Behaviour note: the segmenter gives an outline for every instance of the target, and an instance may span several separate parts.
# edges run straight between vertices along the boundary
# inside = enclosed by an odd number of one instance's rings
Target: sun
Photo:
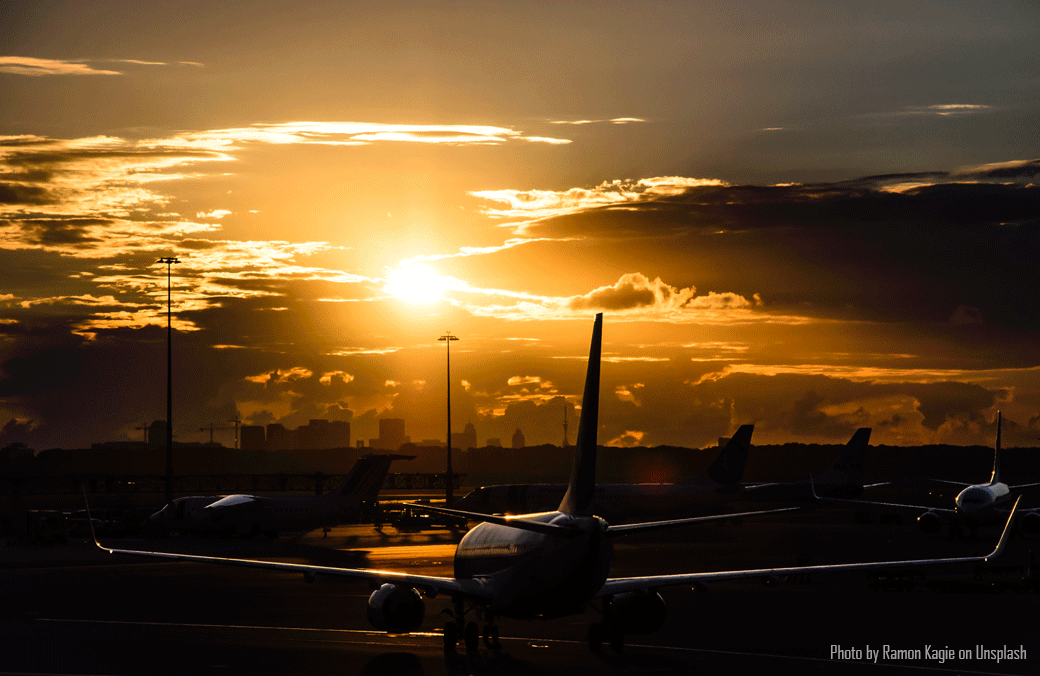
[[[438,274],[427,266],[414,263],[404,263],[388,272],[383,290],[392,295],[407,302],[419,304],[430,304],[444,299],[444,295],[452,286],[452,280]]]

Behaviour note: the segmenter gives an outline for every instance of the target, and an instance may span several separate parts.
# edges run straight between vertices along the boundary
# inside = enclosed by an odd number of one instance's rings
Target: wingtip
[[[84,499],[85,506],[87,514],[87,520],[93,542],[99,549],[110,552],[112,551],[107,548],[103,547],[97,539],[90,508],[85,486],[85,483],[81,483],[81,489]]]
[[[1013,521],[1017,512],[1018,506],[1023,496],[1019,496],[1015,501],[1002,534],[994,550],[989,555],[984,558],[984,561],[988,562],[1001,554],[1006,546],[1011,534]]]

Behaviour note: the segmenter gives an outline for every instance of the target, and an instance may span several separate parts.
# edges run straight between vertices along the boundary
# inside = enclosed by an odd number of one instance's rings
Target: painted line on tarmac
[[[382,631],[333,628],[289,627],[251,625],[159,622],[155,621],[105,620],[48,618],[34,618],[35,622],[97,624],[219,629],[261,630],[353,634],[371,636],[389,636]],[[649,649],[676,652],[762,658],[795,661],[836,664],[832,659],[824,658],[722,650],[645,644],[625,644],[628,649]],[[935,673],[970,674],[977,676],[1009,676],[1008,672],[993,672],[944,667],[894,664],[875,664],[867,662],[841,662],[846,665],[873,666],[888,670],[901,669]],[[568,644],[585,646],[586,642],[566,639],[531,638],[502,636],[499,640],[532,644]],[[402,636],[418,638],[442,638],[441,632],[413,632]],[[400,642],[403,647],[409,644]],[[531,647],[548,647],[539,645]]]

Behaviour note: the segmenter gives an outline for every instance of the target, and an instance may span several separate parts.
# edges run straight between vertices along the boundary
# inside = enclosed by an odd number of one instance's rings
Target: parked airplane
[[[743,484],[741,492],[733,499],[740,501],[808,501],[814,500],[814,490],[816,496],[839,498],[853,498],[861,494],[863,489],[883,484],[862,485],[862,457],[868,445],[872,428],[859,428],[850,440],[839,452],[833,463],[822,473],[805,481],[785,483]]]
[[[148,518],[152,525],[167,531],[214,533],[229,535],[266,534],[276,536],[278,532],[310,530],[319,527],[327,528],[343,522],[359,520],[364,512],[375,507],[377,497],[392,461],[398,459],[410,459],[415,456],[399,455],[370,455],[359,459],[333,492],[318,496],[262,496],[238,494],[221,497],[197,496],[178,498]]]
[[[706,472],[688,482],[652,484],[602,484],[596,486],[593,512],[611,523],[664,517],[700,509],[721,510],[730,502],[753,501],[757,502],[810,501],[814,499],[810,480],[791,483],[741,483],[754,425],[742,425],[727,443]],[[550,509],[559,502],[567,488],[567,484],[513,484],[481,487],[469,493],[456,503],[456,508],[483,514],[521,514]],[[841,450],[830,467],[812,480],[817,495],[846,498],[858,496],[864,488],[862,481],[862,455],[868,444],[871,428],[860,428]]]
[[[595,486],[592,512],[612,523],[628,520],[637,520],[691,513],[699,509],[709,508],[717,511],[740,489],[739,482],[743,474],[754,426],[743,424],[728,441],[713,462],[705,472],[689,481],[674,483],[602,484]],[[479,487],[456,502],[455,509],[483,514],[526,514],[553,509],[562,500],[569,484],[514,484]]]
[[[836,500],[831,502],[882,509],[893,509],[918,512],[917,522],[923,531],[929,533],[938,532],[944,523],[949,522],[956,530],[964,527],[973,528],[979,525],[998,522],[1008,511],[1007,506],[1015,499],[1012,491],[1040,485],[1035,483],[1010,486],[1001,480],[1001,434],[1002,416],[998,411],[993,470],[989,482],[972,484],[935,479],[931,480],[963,487],[955,500],[955,505],[953,509],[870,501]],[[1024,531],[1035,532],[1040,531],[1040,507],[1021,510],[1020,523]]]
[[[150,515],[146,524],[149,529],[164,535],[171,532],[185,532],[197,528],[199,521],[191,516],[197,511],[225,496],[219,496],[188,496],[177,498],[168,503],[160,510]]]
[[[987,561],[999,555],[1005,546],[1010,528],[1006,528],[995,549],[988,555],[949,558],[645,576],[609,579],[614,536],[715,519],[711,517],[613,526],[592,513],[595,477],[602,315],[596,315],[571,480],[557,511],[513,517],[488,517],[464,536],[455,552],[453,578],[388,571],[341,568],[289,563],[119,549],[96,545],[109,553],[164,559],[203,562],[302,573],[307,580],[320,574],[362,579],[379,586],[368,599],[368,619],[375,628],[390,633],[412,633],[421,627],[425,614],[424,597],[446,594],[453,600],[454,614],[444,629],[445,650],[454,650],[461,630],[468,651],[478,646],[478,625],[465,619],[468,611],[477,609],[483,622],[485,643],[492,648],[499,646],[495,617],[548,619],[582,613],[591,602],[602,601],[603,620],[590,626],[589,645],[596,651],[607,638],[617,651],[623,646],[624,634],[653,632],[664,622],[666,610],[659,588],[741,578],[762,578],[819,571],[845,571]],[[445,513],[480,517],[464,511],[443,509]]]

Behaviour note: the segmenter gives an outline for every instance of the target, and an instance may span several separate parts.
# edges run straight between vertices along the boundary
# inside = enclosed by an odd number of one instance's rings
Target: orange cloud
[[[602,183],[593,189],[573,188],[563,191],[502,189],[470,192],[471,196],[508,205],[504,208],[489,208],[484,210],[485,215],[496,218],[523,219],[528,223],[542,219],[595,209],[649,201],[679,194],[692,187],[715,186],[726,186],[726,182],[716,179],[704,179],[671,176],[646,178],[637,180],[615,180]]]
[[[121,73],[117,71],[95,69],[80,61],[74,61],[9,56],[0,58],[0,73],[14,74],[34,77],[56,75],[120,75]],[[144,62],[126,61],[132,63],[142,63]]]

